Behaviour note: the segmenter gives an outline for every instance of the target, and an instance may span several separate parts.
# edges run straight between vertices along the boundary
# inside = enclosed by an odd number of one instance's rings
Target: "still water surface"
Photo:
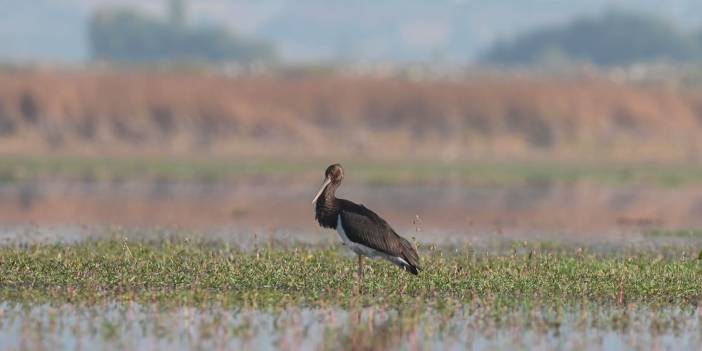
[[[273,311],[184,307],[166,310],[132,303],[117,303],[95,306],[14,305],[3,302],[0,306],[0,350],[113,350],[132,349],[155,350],[263,350],[282,349],[293,350],[359,348],[370,346],[401,350],[432,349],[461,350],[529,349],[540,350],[652,350],[689,350],[702,348],[702,331],[698,314],[694,309],[670,309],[653,311],[645,308],[632,308],[628,311],[601,309],[573,311],[546,318],[528,319],[535,312],[517,313],[498,324],[482,318],[479,313],[466,314],[458,311],[452,315],[428,311],[416,314],[373,307],[350,311],[333,308],[322,309],[288,308]]]

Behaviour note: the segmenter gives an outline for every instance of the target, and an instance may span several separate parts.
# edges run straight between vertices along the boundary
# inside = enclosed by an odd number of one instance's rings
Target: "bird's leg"
[[[358,255],[358,287],[359,293],[362,292],[363,280],[363,256],[359,254]]]

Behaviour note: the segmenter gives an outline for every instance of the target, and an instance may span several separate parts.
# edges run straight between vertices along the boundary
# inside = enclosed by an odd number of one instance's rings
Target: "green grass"
[[[363,295],[356,294],[355,259],[338,247],[261,248],[246,253],[225,244],[169,240],[151,243],[110,240],[68,245],[39,245],[0,248],[0,300],[24,303],[96,303],[114,301],[200,306],[214,304],[232,307],[276,308],[291,305],[312,307],[366,305],[397,307],[420,304],[440,310],[466,304],[501,311],[538,306],[614,305],[628,303],[665,307],[696,304],[702,297],[702,263],[694,257],[680,253],[651,251],[618,255],[599,255],[568,248],[546,249],[538,245],[525,246],[514,252],[492,253],[467,247],[451,250],[425,249],[421,252],[424,270],[417,278],[383,261],[372,261],[368,266]]]
[[[702,238],[702,229],[675,229],[671,230],[667,229],[654,229],[644,232],[643,234],[648,237],[673,238],[681,238],[686,239]]]
[[[620,163],[583,163],[550,161],[532,162],[480,161],[472,162],[410,161],[404,160],[382,161],[337,160],[346,167],[346,175],[355,182],[371,184],[400,184],[455,183],[466,185],[495,186],[557,182],[568,183],[583,181],[612,185],[631,184],[665,186],[676,186],[702,183],[702,165],[688,164]],[[59,156],[51,157],[15,157],[5,156],[0,158],[0,181],[5,183],[63,179],[85,181],[117,181],[134,180],[157,181],[165,180],[178,181],[221,182],[248,177],[267,177],[309,181],[320,179],[323,169],[332,161],[315,159],[254,159],[206,158],[196,159],[157,157],[108,157],[104,158]]]

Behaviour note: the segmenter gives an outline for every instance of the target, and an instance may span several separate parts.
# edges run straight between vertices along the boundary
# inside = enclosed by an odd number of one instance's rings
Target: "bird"
[[[419,256],[416,250],[408,240],[402,237],[381,217],[363,205],[344,199],[337,198],[335,194],[344,177],[343,167],[337,163],[326,167],[322,184],[312,202],[315,208],[315,219],[321,227],[336,230],[344,245],[358,255],[358,272],[359,290],[363,283],[363,257],[376,258],[382,258],[396,265],[414,275],[418,275],[421,269],[419,263]]]

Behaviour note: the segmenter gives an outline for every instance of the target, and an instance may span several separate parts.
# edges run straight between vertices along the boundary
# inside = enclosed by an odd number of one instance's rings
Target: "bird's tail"
[[[402,268],[411,273],[417,276],[421,268],[419,262],[419,256],[415,248],[411,244],[410,242],[403,238],[401,238],[402,256],[406,264],[402,263]]]
[[[415,274],[413,275],[418,275],[420,270],[420,267],[411,265],[403,265],[402,268],[403,268],[410,273]]]

